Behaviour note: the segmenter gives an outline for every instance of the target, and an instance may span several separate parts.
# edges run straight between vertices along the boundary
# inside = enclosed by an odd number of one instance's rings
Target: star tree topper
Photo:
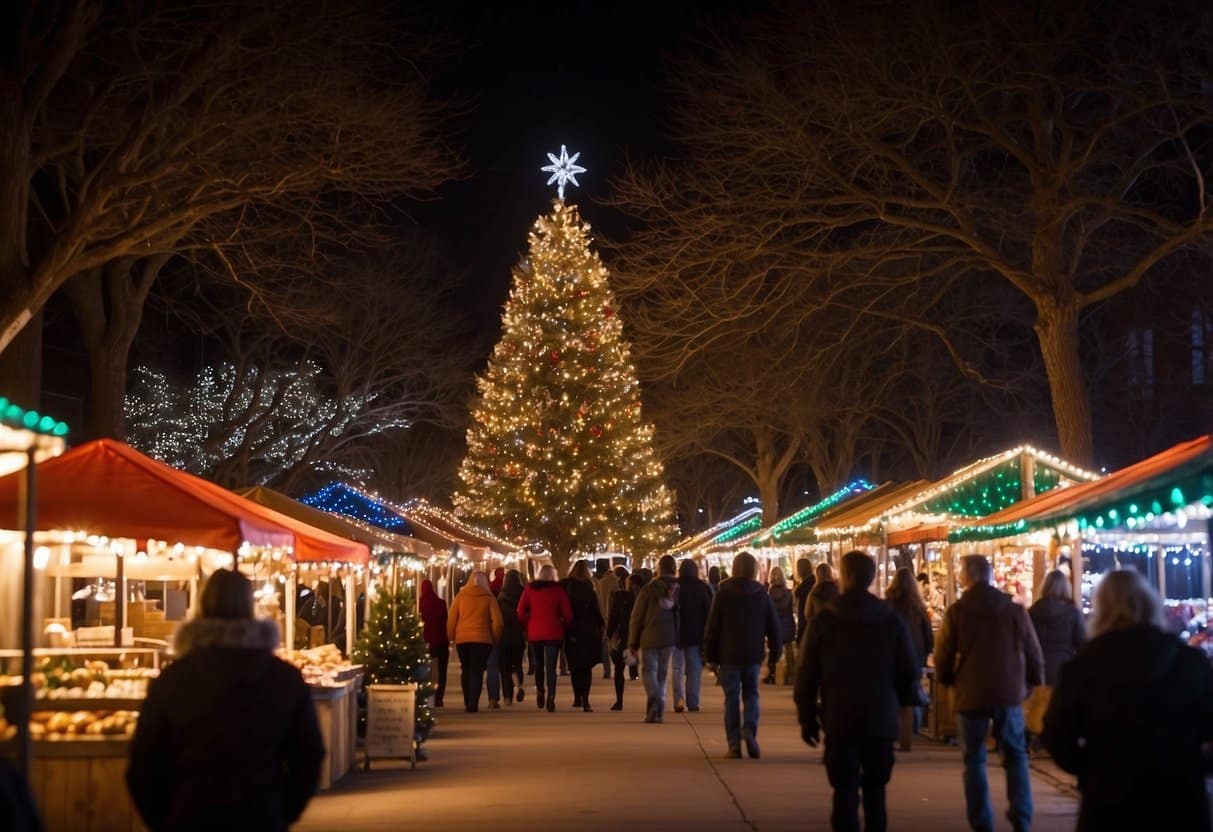
[[[574,186],[579,186],[575,175],[586,172],[585,168],[575,164],[581,152],[574,153],[570,158],[566,146],[562,144],[559,157],[552,153],[547,154],[552,164],[541,168],[541,172],[548,172],[552,174],[546,184],[550,185],[554,183],[558,184],[558,197],[563,201],[565,184],[570,181]]]

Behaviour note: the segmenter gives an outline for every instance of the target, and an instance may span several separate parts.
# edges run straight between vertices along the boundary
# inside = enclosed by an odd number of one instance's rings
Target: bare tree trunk
[[[140,326],[145,303],[151,287],[171,255],[161,254],[139,260],[125,258],[75,276],[64,287],[82,332],[89,355],[90,383],[87,434],[94,438],[126,439],[126,428],[124,407],[130,350]]]
[[[1089,467],[1094,464],[1093,442],[1089,396],[1080,358],[1078,328],[1079,309],[1077,302],[1060,304],[1054,302],[1042,303],[1038,301],[1038,315],[1035,327],[1048,378],[1054,415],[1062,456],[1074,464]]]
[[[780,518],[780,496],[783,479],[793,462],[799,449],[799,442],[790,440],[781,453],[778,448],[775,436],[769,430],[760,430],[755,433],[755,464],[752,475],[759,492],[763,514],[762,519],[764,527],[771,525]]]

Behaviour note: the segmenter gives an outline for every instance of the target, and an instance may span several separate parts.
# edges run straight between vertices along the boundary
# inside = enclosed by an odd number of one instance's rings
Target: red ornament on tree
[[[557,350],[552,350],[549,356],[551,363],[554,365],[558,364],[560,360],[560,354]]]
[[[614,311],[609,305],[603,307],[603,316],[606,318],[610,318],[614,315]]]

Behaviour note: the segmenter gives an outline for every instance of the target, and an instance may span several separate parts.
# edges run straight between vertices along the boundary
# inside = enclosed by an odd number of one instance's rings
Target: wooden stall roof
[[[1065,522],[1084,514],[1099,510],[1102,505],[1111,507],[1139,495],[1144,499],[1152,491],[1173,489],[1180,481],[1213,477],[1213,436],[1206,435],[1176,445],[1160,453],[1114,472],[1098,480],[1044,493],[983,518],[981,522],[955,530],[948,537],[954,542],[985,540],[1009,536]]]
[[[37,468],[37,528],[81,531],[107,537],[161,540],[236,552],[244,542],[257,546],[291,547],[296,560],[366,563],[370,556],[366,544],[347,540],[245,499],[210,482],[157,461],[116,440],[104,439],[83,444],[58,457],[41,462]],[[17,527],[19,473],[0,478],[0,527]]]

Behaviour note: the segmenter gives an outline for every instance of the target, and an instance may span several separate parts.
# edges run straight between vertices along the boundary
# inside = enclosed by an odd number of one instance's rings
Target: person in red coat
[[[432,582],[427,579],[422,582],[419,606],[423,625],[423,636],[430,654],[437,663],[437,681],[434,702],[435,707],[442,707],[446,684],[450,650],[447,632],[447,604],[436,594]]]
[[[545,566],[540,571],[538,579],[527,586],[518,604],[518,618],[525,629],[535,670],[538,706],[551,712],[555,710],[556,663],[566,631],[572,622],[573,614],[568,595],[557,582],[555,567]]]
[[[506,569],[499,567],[494,570],[493,576],[490,582],[490,590],[494,597],[500,596],[499,595],[504,583]]]

